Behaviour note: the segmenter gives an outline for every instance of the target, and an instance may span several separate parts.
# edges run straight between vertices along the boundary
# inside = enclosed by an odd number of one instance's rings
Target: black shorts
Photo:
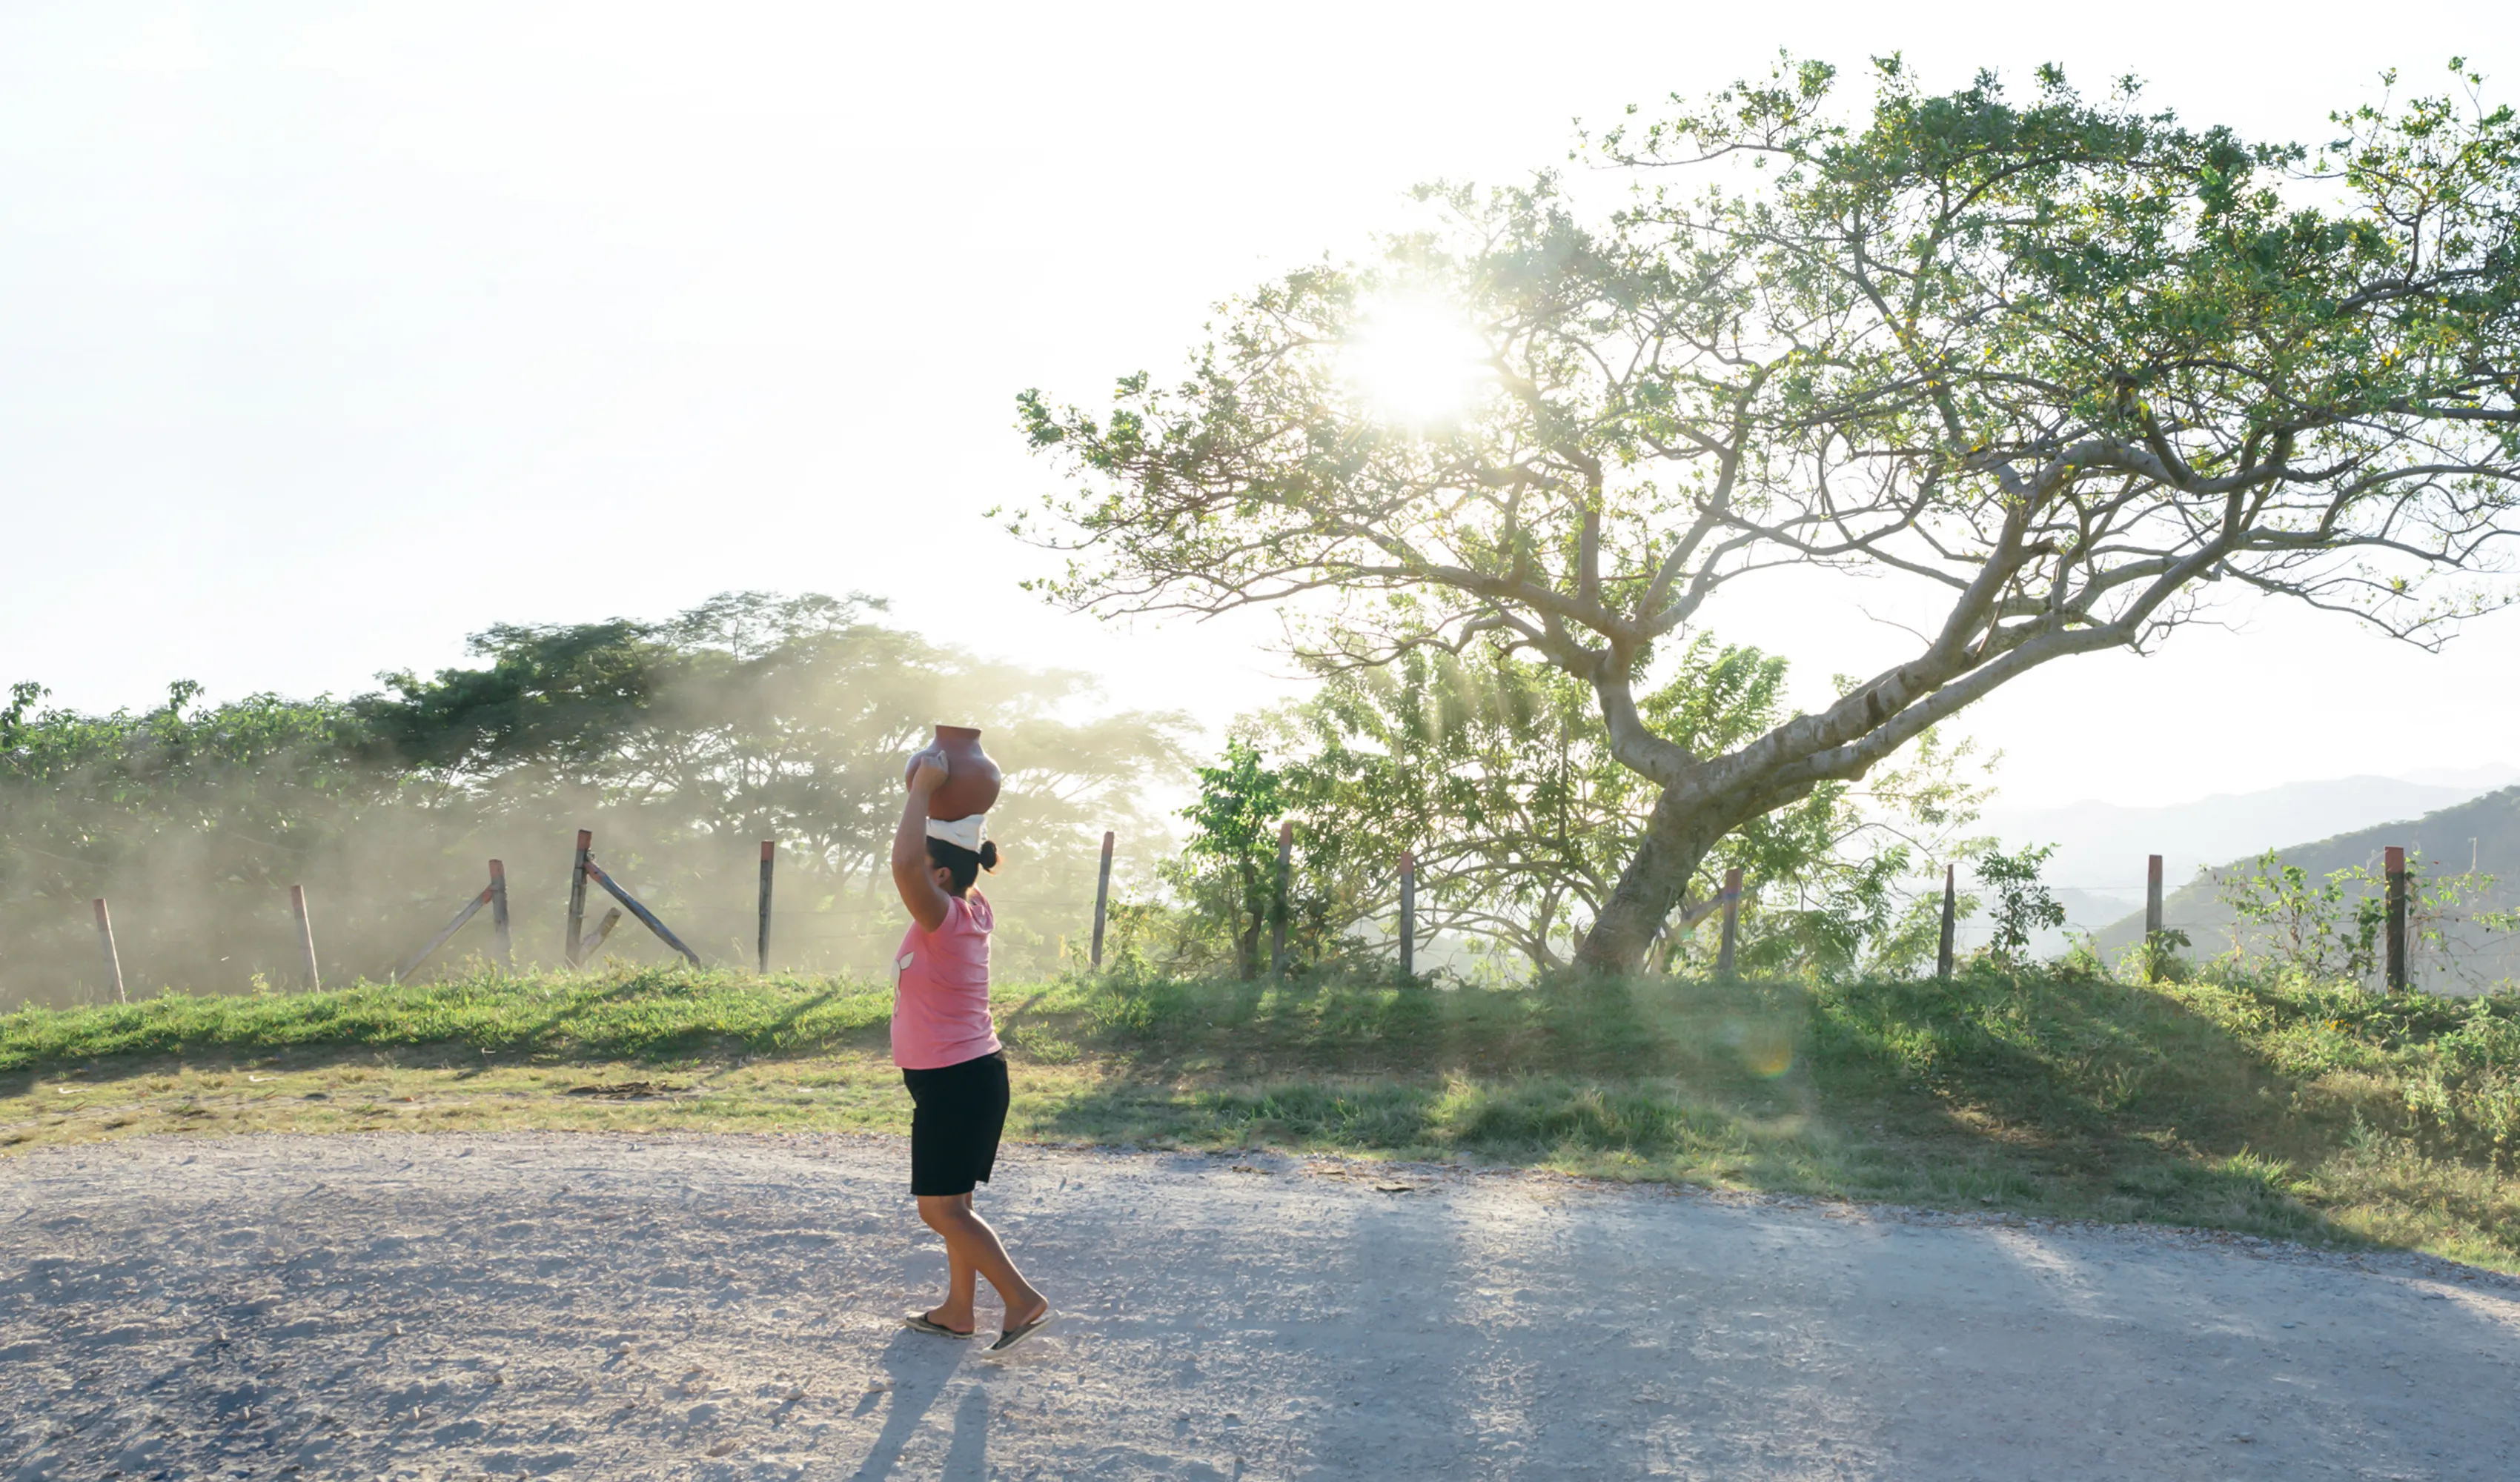
[[[990,1178],[1011,1099],[1008,1063],[1002,1051],[945,1067],[902,1070],[903,1080],[914,1101],[912,1136],[912,1190],[915,1196],[966,1194]]]

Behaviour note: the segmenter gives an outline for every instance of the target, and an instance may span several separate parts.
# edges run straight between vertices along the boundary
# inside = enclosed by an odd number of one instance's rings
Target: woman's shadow
[[[972,1345],[905,1330],[893,1336],[878,1360],[891,1382],[888,1392],[870,1392],[856,1413],[861,1416],[889,1395],[889,1405],[879,1435],[852,1477],[862,1482],[889,1476],[903,1450],[957,1372]],[[990,1401],[985,1385],[974,1383],[965,1394],[956,1411],[951,1440],[940,1474],[946,1479],[984,1478],[987,1474],[986,1450]]]

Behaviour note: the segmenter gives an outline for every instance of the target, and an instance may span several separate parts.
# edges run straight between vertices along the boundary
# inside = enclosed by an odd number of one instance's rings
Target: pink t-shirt
[[[892,1057],[899,1068],[939,1069],[995,1053],[1002,1047],[994,1031],[989,1003],[989,937],[994,918],[986,898],[973,888],[966,898],[949,897],[947,919],[931,933],[912,920],[896,957],[896,984],[891,1029]]]

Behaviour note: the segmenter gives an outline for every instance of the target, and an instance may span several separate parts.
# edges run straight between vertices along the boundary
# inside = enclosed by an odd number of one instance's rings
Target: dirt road
[[[893,1325],[941,1280],[941,1251],[909,1222],[902,1146],[882,1140],[441,1136],[127,1143],[0,1159],[0,1477],[1277,1477],[2510,1478],[2520,1472],[2520,1286],[2417,1258],[2326,1256],[2243,1240],[1849,1210],[1500,1175],[1234,1158],[1012,1148],[983,1205],[1068,1317],[1062,1332],[1005,1363]]]

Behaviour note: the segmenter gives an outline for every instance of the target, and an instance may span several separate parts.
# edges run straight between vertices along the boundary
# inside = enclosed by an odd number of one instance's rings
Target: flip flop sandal
[[[1047,1308],[1042,1314],[1030,1322],[1019,1326],[1007,1329],[985,1352],[991,1355],[1005,1354],[1051,1325],[1056,1314]]]
[[[927,1334],[967,1340],[975,1336],[975,1331],[960,1331],[934,1322],[922,1314],[913,1313],[902,1316],[902,1325],[912,1330]]]

